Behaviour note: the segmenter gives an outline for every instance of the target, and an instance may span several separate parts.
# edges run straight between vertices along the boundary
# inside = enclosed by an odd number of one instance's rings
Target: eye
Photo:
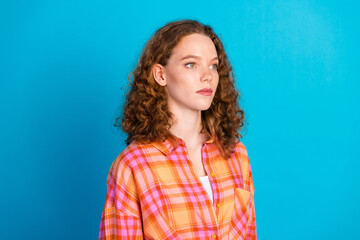
[[[185,64],[186,67],[189,68],[194,68],[195,67],[195,63],[192,62],[190,63]]]
[[[211,69],[217,70],[218,68],[218,64],[212,64],[211,67]]]

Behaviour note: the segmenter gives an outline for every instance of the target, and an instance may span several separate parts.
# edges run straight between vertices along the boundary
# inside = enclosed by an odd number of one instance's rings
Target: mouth
[[[213,91],[211,88],[206,88],[202,89],[196,92],[196,93],[206,96],[211,96]]]

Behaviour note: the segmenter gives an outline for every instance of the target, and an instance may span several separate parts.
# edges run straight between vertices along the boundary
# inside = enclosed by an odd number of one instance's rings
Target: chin
[[[208,110],[210,108],[211,104],[210,104],[203,106],[199,107],[199,110],[204,111]]]

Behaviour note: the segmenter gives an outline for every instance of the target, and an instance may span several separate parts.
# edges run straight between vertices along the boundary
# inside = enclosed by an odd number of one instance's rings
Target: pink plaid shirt
[[[107,181],[108,188],[100,225],[99,239],[135,239],[206,240],[219,239],[223,240],[234,239],[257,239],[254,203],[254,189],[251,170],[247,152],[245,146],[239,141],[229,159],[223,158],[213,139],[207,140],[202,149],[202,159],[205,170],[209,178],[213,192],[213,203],[192,166],[184,141],[178,138],[176,142],[169,140],[147,144],[131,144],[116,158],[111,167]]]

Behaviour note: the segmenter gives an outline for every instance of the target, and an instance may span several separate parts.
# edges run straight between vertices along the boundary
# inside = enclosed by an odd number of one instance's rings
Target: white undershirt
[[[208,194],[210,198],[212,203],[213,203],[213,194],[212,189],[208,176],[202,176],[204,177],[199,177],[202,183]]]

